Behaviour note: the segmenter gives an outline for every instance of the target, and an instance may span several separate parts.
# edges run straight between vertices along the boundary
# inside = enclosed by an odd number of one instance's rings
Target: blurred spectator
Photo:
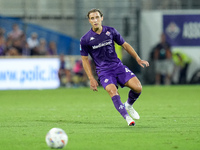
[[[5,46],[6,43],[4,35],[5,34],[5,30],[2,28],[0,28],[0,56],[5,55],[5,54],[6,44]]]
[[[49,44],[48,50],[47,54],[50,55],[57,55],[57,47],[55,42],[53,41],[52,40]]]
[[[29,47],[27,42],[25,41],[23,44],[22,51],[22,55],[26,56],[30,56],[31,55],[31,51]]]
[[[27,41],[29,47],[31,51],[31,55],[39,55],[38,50],[39,42],[38,38],[38,34],[34,32],[30,35],[32,36],[28,38]]]
[[[8,56],[18,56],[19,54],[18,50],[16,48],[12,47],[10,48],[9,48],[6,54]]]
[[[71,67],[70,62],[65,60],[65,56],[64,55],[60,55],[60,67],[58,73],[59,78],[60,82],[60,86],[64,86],[71,87],[72,82],[71,77]]]
[[[187,73],[188,67],[192,60],[191,59],[191,58],[181,51],[174,51],[173,54],[173,61],[175,65],[173,73],[174,72],[177,70],[179,70],[178,80],[178,84],[186,84],[187,82]]]
[[[12,32],[11,30],[8,34],[8,37],[12,39],[16,39],[20,37],[23,33],[23,31],[19,28],[18,24],[13,24],[12,27]]]
[[[0,56],[5,55],[5,45],[6,47],[5,43],[5,39],[3,35],[0,35]]]
[[[7,50],[8,49],[11,47],[12,47],[13,41],[10,37],[7,37],[5,45],[7,46],[5,46]]]
[[[26,34],[23,33],[20,37],[20,41],[21,45],[20,43],[22,50],[22,55],[29,56],[31,55],[30,49],[28,44],[27,41]]]
[[[21,43],[21,47],[25,47],[23,46],[27,43],[26,34],[23,33],[20,37],[19,40],[20,38]]]
[[[73,68],[73,74],[74,72],[73,81],[75,84],[75,85],[79,85],[88,86],[88,79],[86,74],[83,68],[82,64],[82,60],[80,59],[78,59],[78,61],[77,59]]]
[[[156,76],[155,79],[157,85],[161,84],[161,82],[168,85],[171,84],[171,80],[172,68],[172,57],[171,48],[170,44],[166,41],[166,38],[164,33],[162,33],[160,39],[161,37],[160,41],[155,48],[154,53],[155,67]]]
[[[18,39],[14,39],[12,44],[12,48],[13,47],[17,50],[19,55],[23,54],[22,53],[22,47],[20,38],[16,38]]]
[[[0,36],[4,36],[5,32],[6,31],[2,28],[0,28]]]
[[[46,55],[47,53],[47,47],[46,40],[43,38],[41,38],[39,42],[38,51],[39,55]]]

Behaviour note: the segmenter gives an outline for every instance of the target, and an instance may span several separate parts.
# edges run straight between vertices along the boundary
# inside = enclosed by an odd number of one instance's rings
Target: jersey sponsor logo
[[[112,40],[108,40],[104,41],[100,43],[97,45],[92,46],[93,49],[95,49],[106,46],[112,44]]]

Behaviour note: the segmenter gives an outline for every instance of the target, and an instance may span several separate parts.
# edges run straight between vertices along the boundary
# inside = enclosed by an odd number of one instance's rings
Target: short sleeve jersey
[[[121,62],[117,55],[115,51],[114,43],[115,41],[118,45],[122,45],[125,41],[124,40],[117,30],[111,27],[105,26],[104,25],[101,34],[99,34],[95,33],[92,29],[87,32],[81,39],[80,44],[81,44],[80,51],[81,55],[84,56],[88,56],[88,54],[91,56],[94,61],[97,70],[106,70],[110,68],[112,68],[116,66]]]

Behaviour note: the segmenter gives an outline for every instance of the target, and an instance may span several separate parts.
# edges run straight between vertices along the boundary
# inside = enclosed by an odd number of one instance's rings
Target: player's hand
[[[137,62],[140,66],[144,68],[144,64],[147,68],[149,66],[149,62],[144,60],[138,59]]]
[[[90,89],[94,91],[98,91],[97,86],[98,88],[98,83],[94,78],[90,80]]]

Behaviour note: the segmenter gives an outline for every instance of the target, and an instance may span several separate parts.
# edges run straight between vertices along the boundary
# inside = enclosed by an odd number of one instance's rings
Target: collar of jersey
[[[102,30],[101,34],[98,34],[92,30],[92,27],[91,30],[92,35],[100,35],[104,32],[105,32],[106,29],[105,26],[102,26],[103,29]]]

